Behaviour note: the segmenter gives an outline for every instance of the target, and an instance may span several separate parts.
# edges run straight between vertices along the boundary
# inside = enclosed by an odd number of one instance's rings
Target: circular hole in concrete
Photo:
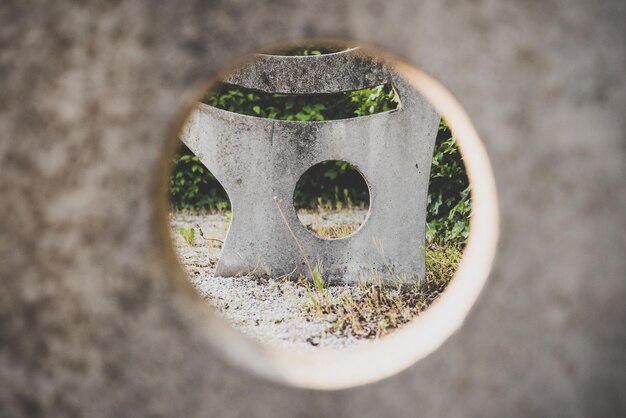
[[[329,239],[345,238],[354,234],[363,224],[366,218],[370,204],[368,184],[356,167],[345,161],[337,160],[327,160],[310,167],[299,179],[294,190],[293,199],[298,218],[305,228],[320,238]]]
[[[384,61],[399,77],[371,82],[381,88],[357,86],[322,93],[353,90],[364,99],[398,92],[401,103],[397,108],[376,108],[365,117],[332,121],[314,105],[305,110],[312,117],[272,120],[258,101],[239,116],[231,104],[256,98],[253,92],[220,88],[220,81],[244,83],[249,88],[260,87],[238,72],[251,62],[268,59],[266,55],[253,56],[213,81],[211,90],[224,92],[213,103],[196,103],[178,135],[223,183],[232,200],[233,219],[225,243],[234,246],[219,272],[198,272],[199,261],[178,256],[202,299],[192,299],[197,308],[210,303],[227,321],[217,320],[214,310],[206,314],[207,340],[234,363],[270,379],[307,388],[337,389],[360,385],[391,376],[432,352],[459,328],[484,285],[495,252],[498,214],[494,182],[487,155],[477,134],[462,107],[442,85],[420,71],[377,49],[353,48],[348,51],[313,58],[320,65],[353,53]],[[347,324],[350,318],[341,316],[340,310],[361,309],[372,295],[379,296],[381,287],[374,280],[359,288],[351,273],[374,260],[341,245],[352,240],[328,240],[325,247],[314,247],[311,240],[320,241],[300,227],[300,220],[291,205],[297,177],[318,161],[344,157],[335,148],[341,139],[364,141],[353,148],[362,155],[356,163],[367,179],[372,202],[368,216],[387,214],[398,207],[389,203],[392,197],[403,205],[414,204],[410,191],[418,188],[412,173],[425,173],[441,164],[448,165],[451,153],[463,152],[463,160],[457,159],[456,168],[466,167],[471,184],[471,202],[466,182],[458,182],[452,189],[462,207],[445,211],[445,193],[440,200],[435,192],[450,183],[438,177],[439,186],[430,178],[429,196],[420,199],[417,206],[439,217],[423,219],[425,241],[461,239],[462,243],[450,265],[444,262],[445,282],[426,299],[414,300],[415,313],[390,328],[387,322]],[[410,108],[424,101],[429,102],[445,122],[439,126],[431,161],[407,164],[401,171],[398,164],[376,165],[377,156],[395,146],[406,147],[391,131],[394,119],[410,114]],[[413,242],[399,238],[415,219],[409,215],[389,224],[392,239],[381,242],[379,235],[384,229],[373,230],[367,245],[374,245],[382,259],[389,256],[395,241],[415,250]],[[426,252],[426,276],[395,276],[410,283],[418,294],[442,260]],[[335,142],[324,148],[322,158],[311,158],[310,150],[320,146],[319,134],[328,135]],[[464,236],[455,216],[460,214],[468,220],[471,203],[471,234]],[[341,265],[346,275],[327,273],[337,255],[349,261]],[[306,64],[307,56],[277,57],[288,66]],[[408,185],[407,193],[394,197],[387,193],[396,183]],[[286,94],[281,78],[269,78],[281,98]],[[392,180],[383,183],[384,188],[371,186],[388,169]],[[254,260],[241,265],[240,261],[252,247],[257,249]],[[306,85],[296,81],[295,94],[311,94]],[[296,266],[292,271],[276,263],[276,255]],[[285,155],[293,157],[297,167],[280,165]],[[418,97],[404,94],[409,87],[419,92]],[[209,138],[214,147],[199,146]],[[371,278],[381,277],[386,272],[377,270]],[[350,278],[348,282],[334,283],[332,279]],[[418,249],[424,253],[430,249],[426,243]],[[413,260],[412,252],[398,260]],[[295,143],[297,152],[288,151]],[[170,228],[177,235],[179,226]],[[281,244],[279,252],[274,251],[277,243]],[[208,96],[203,91],[199,102]],[[210,124],[200,120],[208,116]]]

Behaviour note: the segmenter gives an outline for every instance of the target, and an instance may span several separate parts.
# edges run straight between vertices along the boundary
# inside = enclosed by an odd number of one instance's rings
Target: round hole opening
[[[399,76],[390,80],[378,80],[374,85],[356,86],[313,94],[299,83],[293,92],[284,92],[281,80],[274,85],[281,91],[268,91],[267,87],[250,84],[238,66],[226,71],[199,95],[176,140],[187,136],[177,155],[170,177],[170,227],[180,262],[201,298],[192,302],[217,308],[206,315],[222,316],[226,321],[215,318],[206,321],[208,340],[229,360],[264,377],[296,386],[319,389],[339,389],[365,384],[393,375],[434,351],[459,327],[485,284],[496,248],[498,215],[495,184],[487,155],[476,132],[461,106],[441,84],[423,73],[378,49],[357,47],[307,58],[305,53],[276,58],[291,65],[303,65],[310,58],[320,65],[356,53],[383,61]],[[336,302],[343,298],[347,304],[340,309],[362,308],[370,295],[380,296],[379,287],[363,287],[364,293],[340,293],[357,281],[331,283],[310,244],[325,238],[326,258],[351,255],[346,271],[367,261],[342,246],[369,231],[376,210],[382,213],[394,209],[371,186],[383,167],[391,171],[397,182],[407,181],[395,164],[362,171],[361,164],[329,146],[320,158],[307,158],[307,148],[319,145],[314,134],[326,130],[336,141],[344,130],[355,129],[352,138],[377,138],[382,147],[368,151],[371,159],[392,145],[388,131],[394,119],[409,111],[417,99],[429,102],[443,122],[431,128],[436,132],[432,159],[404,168],[431,173],[428,197],[417,203],[430,215],[424,218],[424,246],[420,248],[431,261],[440,239],[458,241],[458,251],[451,255],[445,248],[439,253],[455,264],[446,266],[447,278],[442,287],[406,320],[373,328],[356,323],[346,326],[346,319],[339,316]],[[284,244],[282,256],[301,269],[277,270],[264,256],[276,231]],[[276,164],[291,135],[299,143],[296,158],[305,157],[297,165],[276,171],[269,170],[265,164]],[[251,242],[263,250],[245,269],[218,269],[223,260],[235,265]],[[238,247],[235,242],[253,232],[246,226],[267,224],[272,230],[265,236],[262,230]],[[316,327],[306,338],[296,341],[288,333],[302,325]],[[357,344],[328,344],[325,335],[341,334]],[[224,147],[219,150],[197,146],[208,136]],[[443,177],[467,168],[467,177],[450,182]],[[300,298],[288,309],[278,314],[289,293]],[[407,217],[390,226],[397,232],[414,220]],[[215,190],[205,201],[203,188],[207,177]],[[247,150],[250,162],[233,153],[236,148]],[[200,202],[200,209],[177,203],[184,196],[187,202]],[[384,241],[379,254],[384,257],[393,252]],[[426,276],[414,280],[428,280],[434,269],[426,261]],[[268,60],[267,55],[256,55],[242,63]],[[201,125],[201,115],[209,115],[215,124]],[[272,151],[266,156],[252,145],[258,143]],[[193,175],[189,178],[178,174],[180,164]],[[354,108],[344,107],[354,99],[365,101]],[[376,245],[378,231],[373,231],[367,242]],[[177,175],[185,191],[174,192]],[[416,90],[420,96],[403,95],[408,87]],[[398,196],[400,202],[410,202],[410,194]],[[389,103],[376,106],[385,94]],[[300,314],[301,324],[288,323]],[[192,179],[200,173],[206,178],[200,181]],[[203,133],[188,139],[190,131]],[[333,102],[335,95],[342,103],[342,107]],[[215,220],[217,228],[205,226]],[[227,167],[224,158],[233,158]],[[442,258],[432,262],[441,266]],[[353,128],[361,123],[368,128]],[[192,162],[204,166],[192,168]]]
[[[293,197],[294,206],[299,220],[306,229],[317,236],[324,239],[337,239],[349,237],[361,228],[366,219],[370,203],[369,189],[366,181],[355,165],[340,160],[329,160],[318,163],[307,169],[297,182]]]

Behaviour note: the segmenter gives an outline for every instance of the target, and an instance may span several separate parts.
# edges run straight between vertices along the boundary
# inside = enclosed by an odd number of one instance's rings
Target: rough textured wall
[[[617,416],[626,413],[626,303],[626,124],[623,114],[626,107],[626,4],[621,1],[466,1],[289,1],[67,2],[7,1],[0,4],[0,379],[0,416],[7,416],[361,416]],[[398,375],[375,384],[334,392],[316,392],[277,385],[230,366],[213,352],[202,324],[208,318],[172,265],[173,255],[159,228],[159,213],[154,204],[165,179],[157,177],[183,107],[222,65],[269,42],[317,36],[344,37],[385,46],[439,79],[457,96],[473,120],[492,160],[497,182],[501,214],[501,239],[491,278],[462,329],[433,354]]]

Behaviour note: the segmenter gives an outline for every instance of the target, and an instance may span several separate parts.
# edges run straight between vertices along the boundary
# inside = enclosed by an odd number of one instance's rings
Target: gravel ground
[[[182,265],[187,271],[193,284],[202,298],[212,305],[234,326],[249,336],[262,342],[297,348],[314,349],[318,347],[328,347],[339,348],[366,344],[374,341],[334,335],[332,330],[335,319],[330,317],[324,318],[306,313],[310,301],[305,288],[285,279],[259,279],[252,277],[215,277],[214,272],[221,249],[220,241],[224,240],[229,224],[229,216],[217,214],[195,215],[180,213],[171,213],[170,222],[174,244]],[[316,224],[330,225],[337,221],[348,222],[363,222],[367,212],[360,210],[318,215],[312,214],[299,214],[304,225]],[[187,244],[178,231],[182,228],[196,228],[196,237],[194,245]],[[332,299],[352,290],[349,285],[330,286],[330,292]]]
[[[349,210],[351,211],[319,212],[310,212],[298,211],[298,217],[304,226],[317,226],[328,227],[339,224],[348,224],[353,223],[362,224],[365,219],[367,214],[367,210]]]

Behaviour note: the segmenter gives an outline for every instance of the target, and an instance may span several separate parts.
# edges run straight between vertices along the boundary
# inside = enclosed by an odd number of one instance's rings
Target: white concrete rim
[[[470,235],[458,270],[443,294],[421,315],[395,332],[364,347],[337,349],[298,350],[257,343],[233,328],[195,293],[189,280],[182,284],[179,278],[187,276],[179,265],[172,279],[184,287],[183,291],[191,296],[190,303],[206,314],[202,325],[208,342],[228,361],[263,378],[291,386],[320,390],[337,390],[372,383],[396,374],[433,352],[463,325],[464,320],[486,283],[495,255],[499,232],[499,215],[495,179],[487,153],[469,117],[457,100],[441,83],[393,55],[372,47],[362,48],[365,53],[386,59],[400,76],[424,95],[448,123],[458,141],[465,163],[472,190],[472,216],[470,222]],[[174,252],[170,236],[168,252]],[[170,231],[167,227],[161,226],[161,231]],[[168,223],[164,217],[162,225]]]

